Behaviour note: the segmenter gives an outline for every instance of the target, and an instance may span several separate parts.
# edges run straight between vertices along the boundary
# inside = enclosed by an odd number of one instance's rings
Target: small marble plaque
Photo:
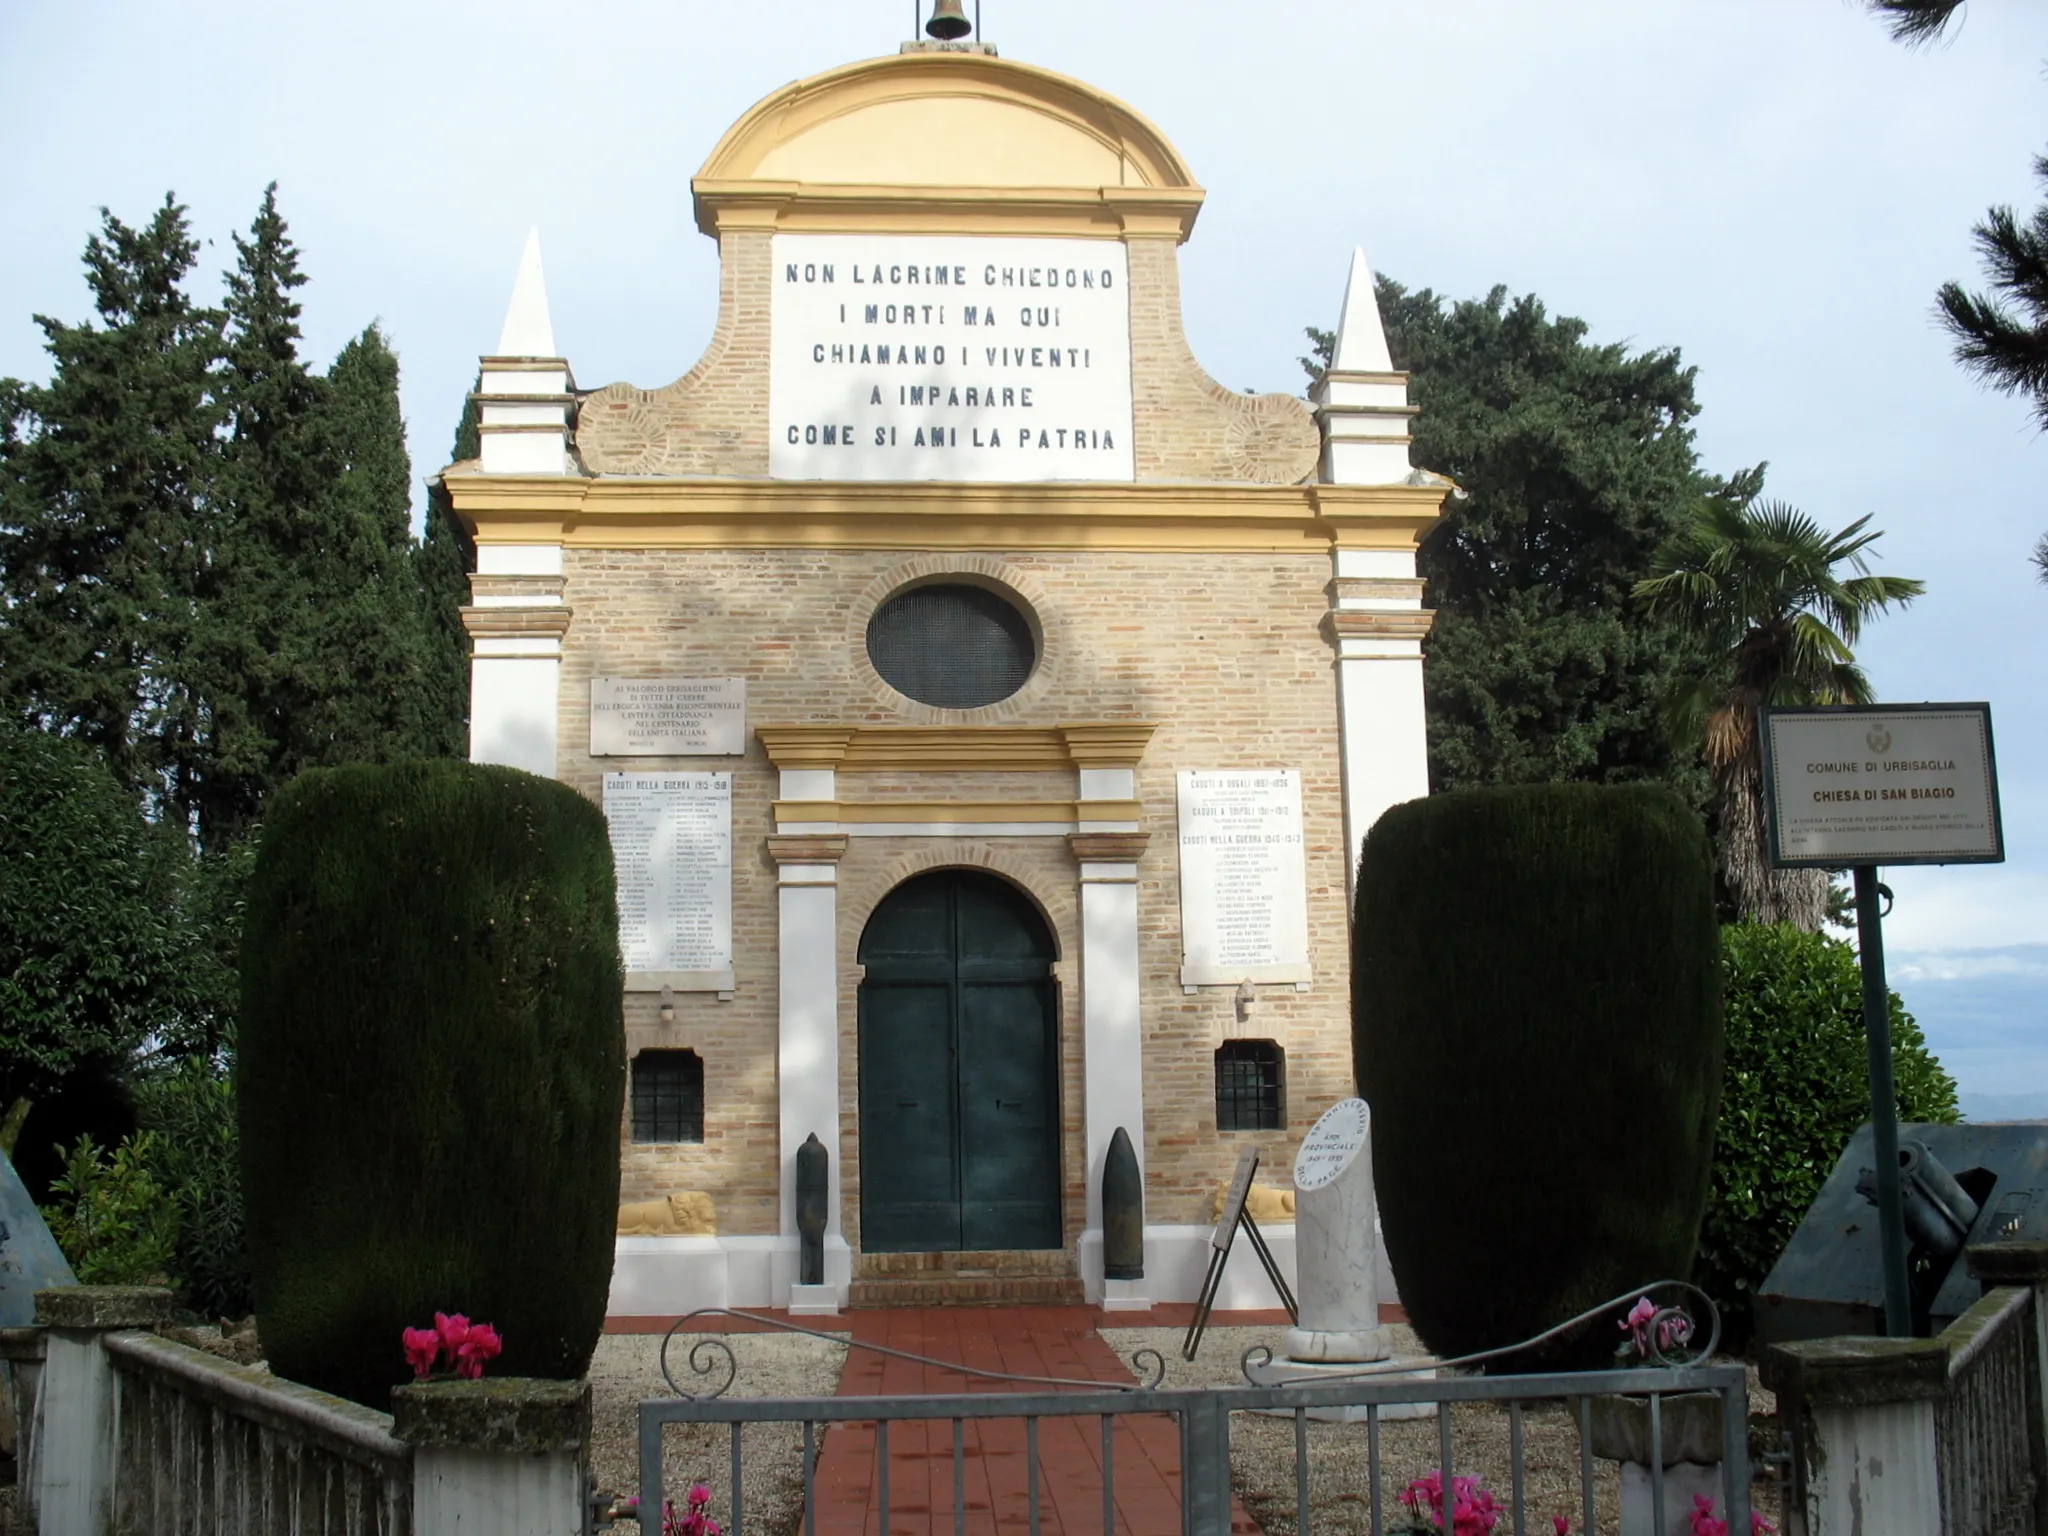
[[[594,756],[664,756],[741,755],[745,750],[745,681],[737,678],[591,678],[589,752]]]
[[[1348,1168],[1368,1140],[1370,1115],[1366,1101],[1353,1097],[1339,1101],[1321,1116],[1302,1143],[1295,1163],[1294,1182],[1298,1191],[1316,1190],[1328,1185]]]
[[[1291,769],[1183,770],[1177,773],[1183,962],[1182,982],[1188,986],[1310,982],[1305,864],[1300,771]]]

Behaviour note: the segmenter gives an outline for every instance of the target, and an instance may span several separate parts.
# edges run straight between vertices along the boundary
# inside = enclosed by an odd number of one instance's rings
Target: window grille
[[[1284,1054],[1275,1042],[1266,1040],[1227,1040],[1215,1053],[1215,1075],[1218,1131],[1283,1129],[1285,1124],[1284,1089]]]
[[[691,1050],[648,1050],[635,1055],[631,1069],[632,1135],[634,1142],[703,1142],[703,1065],[700,1057]]]
[[[867,630],[868,657],[884,681],[913,700],[938,707],[967,709],[990,705],[1014,694],[1028,678],[1036,658],[1032,630],[1024,614],[992,590],[962,583],[914,587],[889,598],[875,611]]]

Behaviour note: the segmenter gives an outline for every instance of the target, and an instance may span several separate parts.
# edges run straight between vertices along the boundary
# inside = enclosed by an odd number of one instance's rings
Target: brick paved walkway
[[[944,1360],[1025,1374],[1127,1383],[1132,1374],[1095,1333],[1097,1327],[1165,1321],[1144,1315],[1107,1317],[1087,1306],[1036,1308],[929,1308],[852,1312],[839,1321],[855,1338]],[[889,1433],[889,1518],[885,1529],[881,1519],[874,1426],[838,1425],[826,1435],[817,1468],[818,1536],[952,1536],[955,1513],[954,1435],[951,1423],[895,1423]],[[1179,1459],[1178,1424],[1165,1416],[1135,1416],[1116,1420],[1112,1443],[1115,1536],[1179,1536]],[[966,1536],[1024,1535],[1031,1530],[1026,1430],[1021,1420],[966,1421],[960,1490]],[[1041,1536],[1100,1536],[1104,1530],[1101,1419],[1041,1419],[1039,1427],[1039,1511]],[[838,1392],[844,1396],[1039,1390],[964,1376],[854,1349],[849,1352]],[[1233,1530],[1255,1536],[1259,1527],[1235,1504]]]

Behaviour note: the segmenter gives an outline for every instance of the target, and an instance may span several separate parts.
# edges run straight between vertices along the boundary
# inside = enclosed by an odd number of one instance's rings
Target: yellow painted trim
[[[912,824],[986,824],[997,823],[1054,824],[1102,821],[1134,822],[1142,819],[1142,804],[1137,801],[982,801],[902,802],[774,801],[771,808],[776,824],[827,823],[866,825],[895,823]]]
[[[1082,722],[1052,727],[991,725],[862,727],[762,724],[754,730],[776,769],[833,769],[844,772],[997,771],[1056,771],[1083,768],[1136,767],[1157,727],[1153,722]]]
[[[1202,194],[1102,187],[1090,188],[945,187],[826,184],[798,182],[718,182],[701,179],[693,183],[701,223],[708,222],[707,234],[763,229],[787,233],[1014,235],[1118,240],[1136,236],[1166,236],[1185,243],[1202,205]],[[1135,190],[1139,196],[1115,195]]]
[[[1129,105],[1088,83],[1038,67],[979,53],[930,53],[886,56],[842,66],[784,86],[756,103],[727,130],[700,168],[700,179],[748,179],[772,151],[849,113],[895,100],[934,95],[969,96],[1009,104],[1054,118],[1117,153],[1129,165],[1131,180],[1149,187],[1194,187],[1190,170],[1161,130]]]
[[[1333,547],[1410,550],[1436,521],[1448,486],[1283,486],[1183,482],[972,484],[487,475],[451,468],[441,482],[479,544],[559,543],[583,549],[833,549],[967,551],[1130,551],[1154,553],[1313,552]]]

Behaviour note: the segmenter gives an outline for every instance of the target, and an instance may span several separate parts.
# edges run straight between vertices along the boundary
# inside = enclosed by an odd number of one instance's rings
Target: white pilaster
[[[414,1450],[412,1529],[416,1536],[465,1536],[486,1530],[498,1536],[567,1536],[584,1528],[584,1454],[578,1449],[519,1454],[422,1445]]]
[[[1921,1536],[1942,1530],[1934,1401],[1922,1400],[1860,1404],[1815,1405],[1811,1415],[1817,1453],[1808,1482],[1809,1536]]]
[[[1112,1310],[1135,1310],[1149,1305],[1145,1281],[1105,1281],[1102,1272],[1102,1181],[1109,1146],[1119,1126],[1126,1131],[1138,1160],[1142,1188],[1146,1141],[1137,887],[1138,866],[1148,835],[1142,833],[1075,834],[1070,840],[1079,865],[1081,920],[1081,971],[1086,1169],[1086,1226],[1079,1249],[1085,1294]],[[1110,787],[1125,795],[1130,791],[1120,782]]]
[[[777,1305],[789,1305],[789,1288],[797,1280],[796,1153],[813,1132],[829,1153],[824,1279],[842,1307],[848,1302],[852,1257],[843,1233],[836,874],[848,840],[842,835],[771,836],[767,846],[778,867],[779,1020],[778,1053],[780,1190],[780,1235],[773,1284]]]
[[[1347,891],[1355,887],[1359,847],[1373,823],[1390,806],[1428,793],[1421,643],[1433,616],[1424,608],[1412,550],[1337,550],[1334,559],[1328,634],[1336,649],[1347,857]],[[1311,393],[1324,445],[1321,472],[1324,483],[1356,485],[1449,484],[1409,464],[1410,425],[1416,410],[1407,403],[1407,374],[1394,369],[1374,295],[1373,277],[1362,250],[1354,250],[1330,368]]]
[[[486,575],[481,569],[472,578],[472,604],[461,611],[472,645],[470,732],[470,761],[508,765],[548,777],[556,775],[560,670],[563,640],[573,613],[563,601],[560,576]],[[559,548],[553,549],[558,571]]]
[[[113,1369],[96,1332],[53,1328],[48,1336],[41,1395],[39,1463],[36,1500],[41,1536],[96,1536],[112,1527],[115,1470],[116,1388]]]

